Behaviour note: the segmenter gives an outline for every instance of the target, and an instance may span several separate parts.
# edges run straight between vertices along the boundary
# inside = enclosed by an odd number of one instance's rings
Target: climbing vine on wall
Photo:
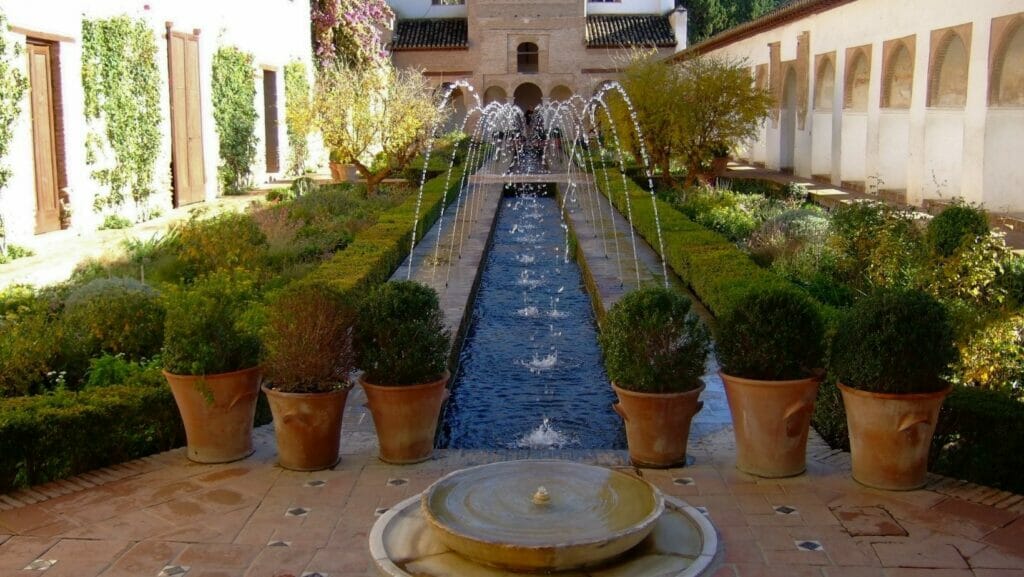
[[[27,79],[20,69],[14,64],[21,53],[20,45],[9,42],[6,32],[8,25],[5,15],[0,11],[0,194],[6,186],[11,176],[11,169],[3,162],[9,151],[13,135],[14,125],[20,115],[21,103],[28,85]],[[6,231],[2,212],[0,212],[0,262],[7,253]]]
[[[89,133],[86,138],[86,163],[93,167],[92,177],[106,188],[106,194],[98,194],[94,202],[96,211],[120,208],[129,197],[139,206],[143,206],[154,191],[154,169],[161,145],[160,77],[156,60],[157,48],[155,35],[143,20],[121,16],[112,18],[82,21],[82,80],[85,102],[85,117],[89,124]]]
[[[286,65],[284,69],[285,89],[285,113],[286,127],[290,150],[288,169],[291,174],[302,175],[305,171],[305,164],[308,159],[308,139],[312,129],[312,114],[310,88],[305,65],[300,61],[295,61]]]
[[[249,185],[250,168],[255,159],[257,142],[255,131],[257,115],[255,104],[256,91],[252,55],[232,46],[226,46],[218,49],[213,58],[212,86],[213,112],[220,143],[219,152],[221,163],[218,170],[218,178],[223,191],[227,193],[240,193]]]

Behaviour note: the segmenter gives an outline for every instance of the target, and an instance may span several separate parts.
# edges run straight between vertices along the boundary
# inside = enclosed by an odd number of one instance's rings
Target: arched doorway
[[[540,104],[543,98],[541,89],[536,85],[532,83],[523,83],[516,88],[513,95],[514,103],[526,112],[530,112]]]
[[[783,87],[782,106],[779,129],[780,133],[779,165],[781,171],[792,171],[794,166],[794,158],[796,123],[796,103],[797,81],[795,68],[791,66],[787,70]]]
[[[483,100],[484,106],[493,102],[504,103],[507,101],[507,93],[501,86],[489,86],[484,93]]]
[[[567,102],[573,95],[572,90],[566,86],[560,85],[552,89],[549,97],[551,101],[560,102]]]

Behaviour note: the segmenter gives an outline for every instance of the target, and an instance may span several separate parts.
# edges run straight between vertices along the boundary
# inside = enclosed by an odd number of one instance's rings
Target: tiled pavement
[[[191,464],[179,449],[91,476],[99,485],[0,513],[0,577],[33,575],[89,577],[98,575],[132,577],[182,574],[192,577],[323,575],[346,577],[374,575],[367,548],[368,531],[378,515],[451,470],[486,462],[534,457],[562,458],[626,468],[624,453],[564,450],[555,452],[504,451],[490,452],[439,451],[428,463],[403,467],[384,464],[365,451],[345,454],[335,469],[307,474],[277,468],[271,427],[258,429],[256,454],[240,462],[218,465]],[[720,532],[725,548],[716,576],[925,577],[1024,577],[1024,501],[1005,507],[981,505],[930,490],[896,493],[866,489],[851,480],[844,467],[821,461],[833,453],[819,443],[812,443],[808,473],[792,479],[762,480],[734,470],[731,432],[727,428],[691,444],[692,466],[670,470],[628,469],[706,512]],[[124,475],[121,479],[103,482],[101,478]],[[57,493],[62,482],[47,491]]]

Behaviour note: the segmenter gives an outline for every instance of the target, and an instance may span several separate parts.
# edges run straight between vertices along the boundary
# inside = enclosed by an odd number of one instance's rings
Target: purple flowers
[[[390,27],[395,15],[384,0],[313,0],[311,14],[313,25],[314,50],[317,60],[321,67],[332,65],[339,61],[349,65],[357,66],[378,64],[390,56],[382,42],[382,30]]]

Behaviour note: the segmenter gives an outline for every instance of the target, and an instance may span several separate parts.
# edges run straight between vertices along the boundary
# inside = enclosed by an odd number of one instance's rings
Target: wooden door
[[[266,173],[276,173],[280,171],[278,127],[277,84],[276,72],[271,70],[263,70],[263,79],[265,137]]]
[[[58,168],[53,69],[53,58],[52,45],[29,43],[26,48],[28,53],[32,128],[34,151],[36,209],[36,233],[43,233],[60,229],[59,173]]]
[[[205,176],[201,116],[198,36],[169,32],[168,39],[169,77],[171,112],[172,160],[172,172],[175,207],[205,200]]]

